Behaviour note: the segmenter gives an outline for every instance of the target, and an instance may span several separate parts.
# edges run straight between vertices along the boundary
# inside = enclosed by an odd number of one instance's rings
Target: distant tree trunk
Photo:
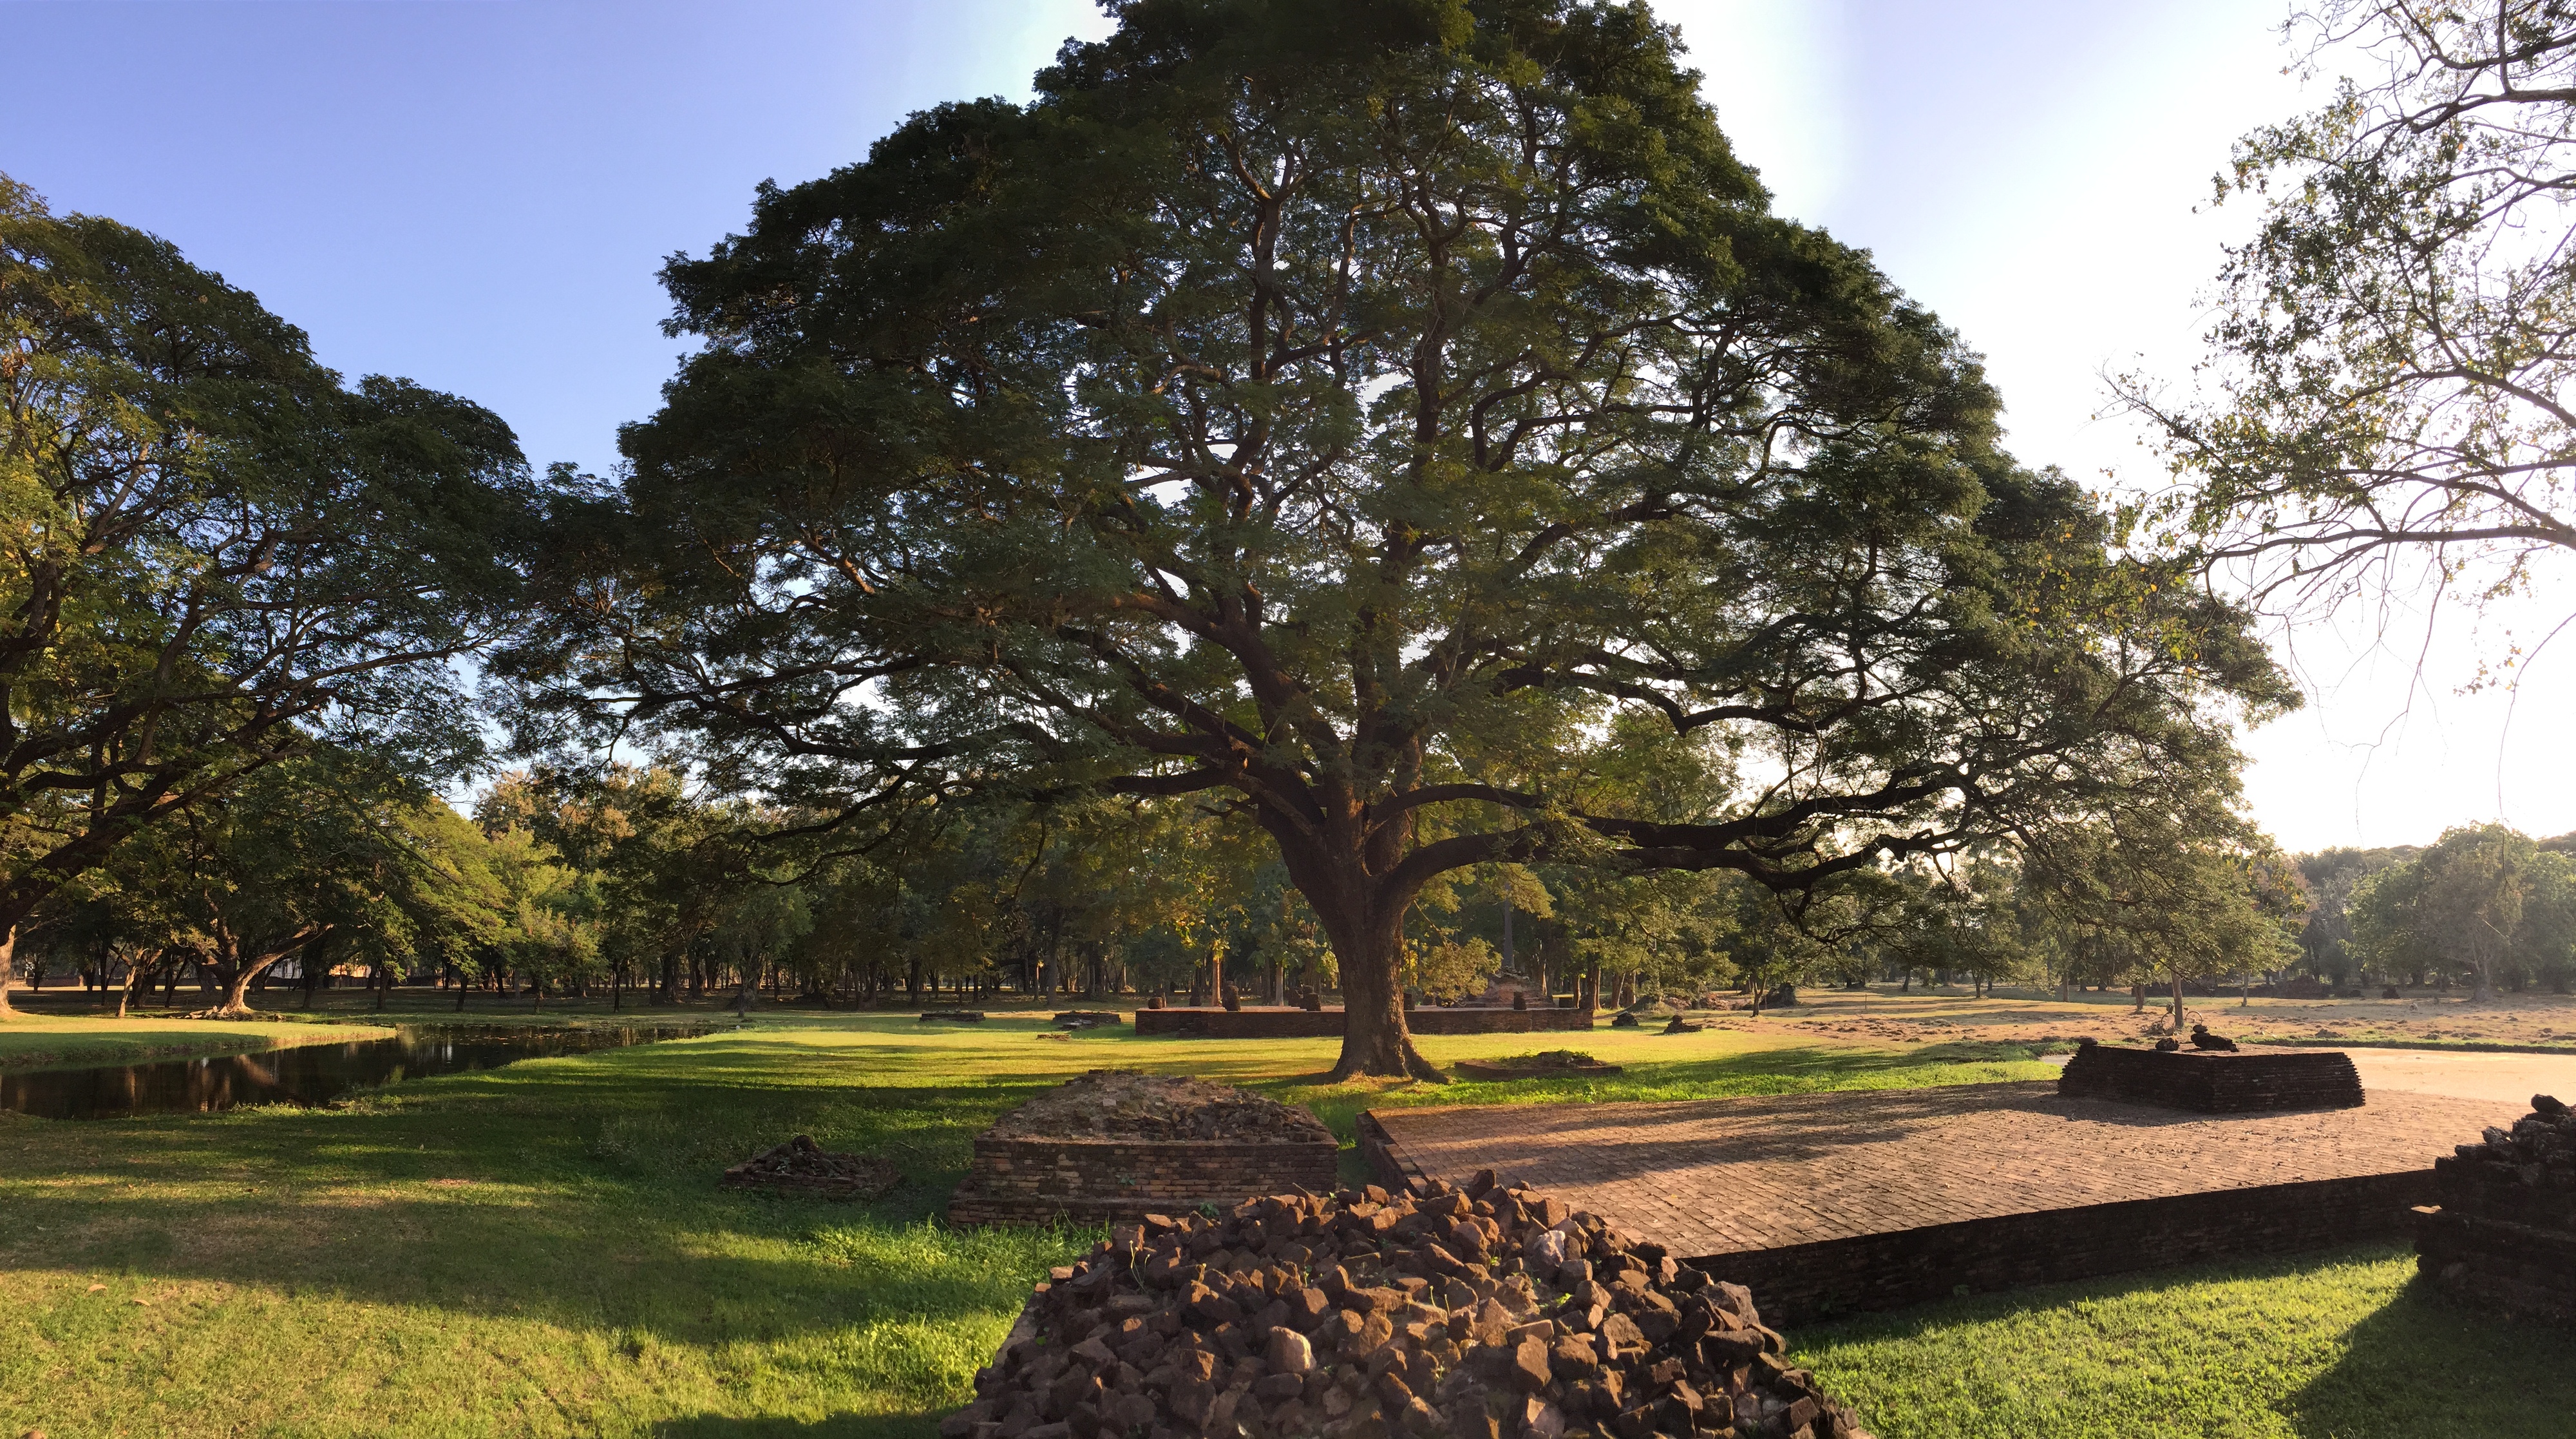
[[[8,988],[14,968],[14,953],[17,936],[17,927],[13,922],[0,929],[0,1017],[11,1017],[17,1012],[12,1008],[8,995]]]
[[[251,954],[235,964],[226,978],[222,1001],[211,1013],[211,1017],[228,1018],[247,1017],[255,1013],[246,998],[254,979],[285,958],[303,948],[323,931],[308,926],[268,949]]]
[[[2185,1006],[2184,979],[2177,966],[2171,973],[2172,1015],[2172,1026],[2178,1033],[2184,1025]]]
[[[612,1012],[622,1010],[622,984],[625,965],[621,962],[612,966]]]
[[[304,957],[296,960],[299,980],[304,980],[304,1008],[314,1007],[314,990],[322,981],[322,972],[327,966],[327,959],[321,955],[331,938],[325,934],[318,934],[304,949]]]

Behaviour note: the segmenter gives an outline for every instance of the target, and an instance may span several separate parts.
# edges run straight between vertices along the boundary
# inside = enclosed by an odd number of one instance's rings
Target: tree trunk
[[[11,1017],[15,1014],[8,997],[8,989],[14,966],[14,952],[17,936],[17,926],[9,923],[4,930],[0,930],[0,1017]]]
[[[1380,954],[1354,954],[1344,949],[1340,956],[1345,1019],[1344,1045],[1331,1077],[1341,1080],[1367,1075],[1412,1077],[1439,1082],[1447,1078],[1414,1049],[1403,1010],[1396,936],[1389,932]]]
[[[1340,907],[1316,906],[1340,963],[1345,1019],[1344,1044],[1331,1076],[1337,1081],[1363,1076],[1409,1077],[1444,1083],[1448,1078],[1414,1048],[1404,1014],[1400,983],[1401,945],[1401,911],[1372,925]]]
[[[2183,1029],[2185,1009],[2184,979],[2177,968],[2171,974],[2172,1008],[2172,1027],[2178,1033]]]
[[[301,948],[309,954],[317,947],[321,936],[308,931],[296,935],[286,943],[267,952],[251,956],[234,967],[227,980],[222,1002],[209,1017],[244,1018],[256,1013],[246,1000],[254,979]]]

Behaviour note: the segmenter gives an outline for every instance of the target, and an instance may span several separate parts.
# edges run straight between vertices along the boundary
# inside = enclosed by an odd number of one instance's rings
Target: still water
[[[602,1027],[557,1029],[440,1025],[400,1028],[396,1037],[335,1044],[310,1044],[249,1054],[112,1066],[0,1074],[0,1109],[57,1119],[117,1118],[159,1113],[212,1111],[259,1104],[317,1105],[352,1090],[411,1079],[497,1067],[520,1059],[580,1053],[707,1033],[705,1028]]]

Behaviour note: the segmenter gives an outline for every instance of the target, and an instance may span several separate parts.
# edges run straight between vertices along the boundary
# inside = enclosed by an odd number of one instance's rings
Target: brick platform
[[[2332,1050],[2216,1052],[2191,1049],[2169,1052],[2091,1044],[2079,1048],[2066,1065],[2058,1087],[2063,1095],[2153,1104],[2214,1114],[2362,1106],[2366,1099],[2356,1068],[2347,1054]]]
[[[1263,1039],[1343,1036],[1345,1011],[1335,1007],[1313,1012],[1295,1008],[1247,1006],[1237,1012],[1214,1008],[1138,1009],[1134,1014],[1137,1035],[1183,1035],[1202,1038]],[[1518,1009],[1498,1008],[1425,1008],[1407,1012],[1407,1026],[1415,1034],[1469,1034],[1588,1031],[1594,1027],[1594,1013],[1577,1009]]]
[[[1060,1217],[1073,1222],[1094,1223],[1137,1219],[1148,1213],[1188,1210],[1206,1201],[1228,1206],[1249,1197],[1300,1189],[1328,1193],[1337,1183],[1338,1147],[1328,1136],[1311,1142],[1012,1140],[985,1135],[975,1139],[973,1166],[948,1206],[948,1220],[958,1224],[1043,1223]]]
[[[1385,1182],[1465,1178],[1489,1166],[1593,1210],[1762,1295],[1764,1313],[1794,1323],[1841,1311],[1892,1308],[1969,1289],[1998,1289],[2241,1254],[2288,1251],[2407,1231],[2410,1206],[2430,1202],[2433,1162],[2465,1134],[2513,1118],[2511,1105],[2427,1095],[2379,1094],[2364,1108],[2216,1116],[2060,1095],[2046,1082],[1642,1104],[1372,1110],[1362,1121],[1362,1148]]]

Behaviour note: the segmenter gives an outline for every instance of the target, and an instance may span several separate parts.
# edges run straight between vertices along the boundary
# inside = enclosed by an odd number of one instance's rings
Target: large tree
[[[1349,1013],[1339,1074],[1418,1072],[1397,988],[1407,908],[1436,875],[1493,861],[1738,871],[1793,899],[1848,874],[2110,799],[2104,779],[2233,762],[2204,700],[2230,692],[2278,701],[2272,671],[2230,613],[2105,554],[2108,526],[2072,485],[2020,469],[1996,447],[1996,399],[1960,342],[1853,250],[1773,213],[1646,7],[1535,1],[1297,4],[1135,0],[1105,42],[1068,45],[1028,105],[970,102],[924,112],[826,180],[760,191],[749,231],[666,270],[678,330],[704,337],[653,417],[622,436],[631,469],[566,549],[596,562],[545,638],[512,661],[545,714],[579,713],[690,744],[711,778],[757,785],[790,804],[852,810],[921,788],[1206,795],[1263,829],[1336,951]],[[1655,754],[1686,754],[1711,784],[1654,792],[1628,781]]]
[[[0,1010],[17,928],[71,878],[99,864],[138,829],[327,738],[446,774],[479,738],[454,660],[509,624],[537,525],[538,491],[506,426],[481,407],[401,381],[371,378],[353,389],[313,359],[304,335],[161,240],[99,217],[54,215],[26,188],[0,175]]]

